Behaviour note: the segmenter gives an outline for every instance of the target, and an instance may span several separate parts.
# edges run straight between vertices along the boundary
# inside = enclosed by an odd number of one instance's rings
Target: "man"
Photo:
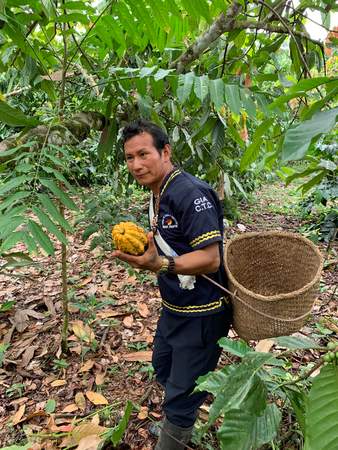
[[[154,340],[153,363],[157,379],[165,390],[164,408],[165,418],[156,450],[173,450],[183,449],[190,439],[198,408],[206,398],[206,393],[192,393],[197,378],[215,368],[221,352],[217,342],[220,337],[228,335],[231,318],[230,306],[225,302],[221,289],[199,275],[206,274],[220,284],[224,282],[223,255],[223,214],[217,195],[207,184],[173,165],[171,158],[171,149],[167,135],[159,126],[147,121],[139,120],[125,127],[123,131],[123,143],[128,170],[140,185],[147,186],[151,191],[150,210],[153,232],[148,235],[148,248],[142,256],[133,256],[117,251],[112,254],[135,268],[152,271],[158,274],[158,281],[163,306]]]

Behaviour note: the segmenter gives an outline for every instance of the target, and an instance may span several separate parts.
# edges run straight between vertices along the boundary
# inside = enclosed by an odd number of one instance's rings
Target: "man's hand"
[[[148,248],[144,254],[140,256],[135,256],[124,253],[119,250],[113,251],[112,256],[126,262],[132,266],[132,267],[144,270],[148,270],[156,272],[160,269],[162,263],[161,258],[158,253],[154,241],[153,232],[149,232],[147,238],[148,236]]]

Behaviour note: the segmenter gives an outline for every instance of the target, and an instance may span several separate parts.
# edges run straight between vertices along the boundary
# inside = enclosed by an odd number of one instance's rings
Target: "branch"
[[[235,22],[235,18],[239,13],[241,9],[241,5],[235,2],[228,9],[226,14],[222,13],[220,15],[207,31],[200,36],[195,43],[190,46],[178,59],[171,63],[170,68],[176,69],[177,73],[182,73],[186,67],[195,60],[209,47],[211,43],[218,39],[223,33],[233,30],[233,26]]]
[[[287,34],[294,38],[295,36],[306,39],[312,42],[322,48],[322,43],[311,38],[307,33],[300,31],[291,29],[292,25],[282,18],[283,26],[265,22],[266,21],[254,21],[246,20],[236,21],[235,19],[238,15],[242,7],[236,2],[228,9],[226,14],[222,13],[215,21],[206,32],[201,35],[180,57],[170,64],[170,68],[176,69],[177,73],[183,73],[187,66],[189,66],[194,60],[198,59],[201,54],[210,47],[210,45],[224,33],[234,30],[244,30],[246,29],[261,30],[283,34]],[[265,2],[259,1],[259,3],[265,6]],[[299,56],[303,59],[301,51]],[[306,61],[302,61],[306,66]]]
[[[263,22],[243,21],[239,21],[234,23],[233,29],[239,29],[243,30],[244,29],[263,30],[271,32],[282,34],[290,34],[289,30],[282,26],[272,24]],[[306,39],[321,47],[322,47],[322,43],[319,41],[313,39],[305,32],[300,31],[296,30],[292,30],[292,34],[295,36]]]

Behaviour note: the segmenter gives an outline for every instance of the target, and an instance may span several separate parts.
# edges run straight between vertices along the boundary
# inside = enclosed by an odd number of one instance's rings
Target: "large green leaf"
[[[209,88],[211,101],[214,105],[216,110],[219,110],[224,104],[224,83],[222,79],[211,79],[213,80],[209,80]]]
[[[307,91],[309,91],[321,85],[328,83],[332,83],[337,84],[338,80],[327,77],[319,77],[315,78],[307,79],[300,81],[290,88],[285,94],[278,97],[269,105],[269,109],[273,109],[287,102],[293,98],[305,96]]]
[[[268,404],[261,416],[253,415],[250,411],[235,409],[227,411],[224,416],[223,422],[217,434],[222,450],[250,450],[259,448],[264,444],[269,442],[276,436],[279,426],[281,418],[281,413],[275,404]]]
[[[212,144],[211,148],[212,156],[215,160],[216,159],[224,148],[225,146],[225,130],[223,124],[219,119],[212,130]]]
[[[319,375],[314,379],[312,387],[309,394],[305,422],[306,426],[305,441],[305,445],[304,450],[332,450],[337,448],[338,438],[338,366],[332,364],[328,364],[322,368]]]
[[[179,75],[178,81],[177,96],[180,103],[183,103],[189,98],[193,84],[194,80],[194,75],[193,71],[188,73]]]
[[[202,75],[204,76],[195,76],[194,83],[194,91],[197,98],[202,102],[203,102],[209,91],[209,80],[207,75]]]
[[[321,346],[313,340],[309,338],[305,337],[291,336],[280,336],[282,337],[273,338],[273,342],[274,340],[278,346],[283,347],[290,349],[305,349],[320,348]]]
[[[5,102],[0,99],[0,121],[10,126],[17,127],[33,127],[39,124],[39,121],[36,119],[27,117],[21,110],[12,107]]]
[[[318,138],[322,133],[327,133],[335,126],[338,113],[338,107],[327,111],[322,111],[316,114],[309,120],[304,121],[297,126],[288,130],[286,133],[282,150],[282,161],[298,160],[304,157],[312,141]]]
[[[239,115],[241,106],[240,94],[239,87],[236,85],[225,85],[224,88],[226,103],[232,112],[238,115]]]
[[[226,351],[231,353],[237,356],[242,357],[247,353],[253,350],[243,341],[239,340],[234,341],[234,340],[224,337],[218,341],[218,342],[221,347]]]
[[[267,391],[264,383],[258,375],[252,372],[252,368],[248,367],[245,365],[238,365],[234,371],[229,374],[219,393],[216,396],[209,412],[209,424],[213,424],[220,414],[225,413],[232,409],[237,409],[249,411],[253,414],[259,415],[264,409],[266,405]]]

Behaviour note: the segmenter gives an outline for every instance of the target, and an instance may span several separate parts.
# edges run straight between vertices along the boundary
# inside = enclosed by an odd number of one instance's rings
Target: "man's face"
[[[168,170],[170,163],[170,146],[166,144],[161,154],[160,154],[154,145],[152,135],[146,132],[136,135],[127,141],[126,140],[124,147],[127,166],[129,171],[139,184],[146,186],[152,189],[158,189],[160,186]]]

